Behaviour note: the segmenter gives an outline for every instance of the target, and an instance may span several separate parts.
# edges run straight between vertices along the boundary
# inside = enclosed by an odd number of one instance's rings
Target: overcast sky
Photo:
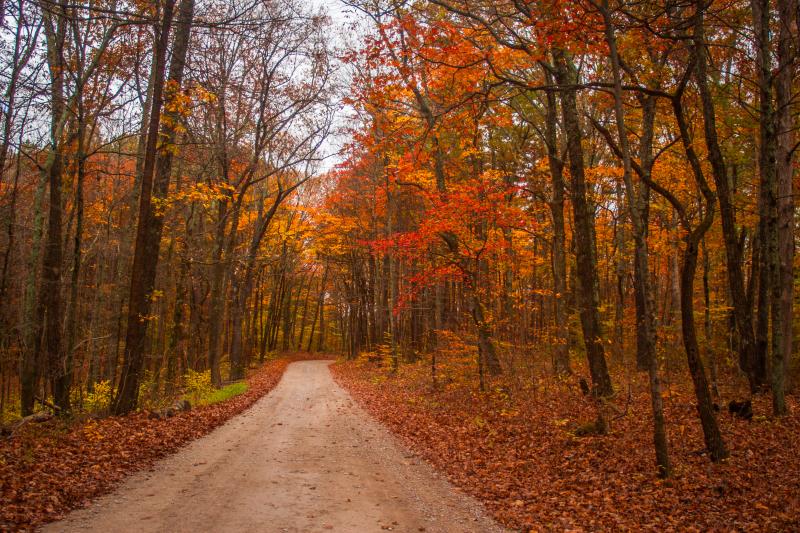
[[[330,30],[329,37],[338,49],[356,45],[358,41],[358,35],[366,30],[367,26],[363,15],[339,0],[308,0],[312,5],[324,8],[332,19],[332,26]],[[346,135],[338,134],[330,137],[325,147],[325,151],[329,154],[337,152],[341,149],[342,145],[349,140]],[[347,124],[347,119],[353,112],[352,108],[345,106],[338,115],[336,129]],[[342,157],[330,157],[322,165],[322,171],[329,170],[341,161]],[[341,80],[345,85],[349,85],[350,80],[345,79]],[[354,22],[358,26],[363,26],[363,31],[353,26]],[[342,75],[346,77],[346,69],[342,69]]]

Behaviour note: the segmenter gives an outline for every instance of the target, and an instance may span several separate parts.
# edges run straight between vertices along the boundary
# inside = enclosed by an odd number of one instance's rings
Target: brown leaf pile
[[[788,399],[792,415],[778,421],[769,419],[770,402],[763,397],[754,401],[755,419],[750,423],[731,418],[726,411],[720,414],[721,429],[732,454],[723,464],[713,465],[702,451],[704,447],[688,384],[671,386],[665,402],[674,478],[662,482],[655,477],[649,397],[644,381],[632,384],[627,414],[614,421],[610,436],[578,438],[573,433],[578,423],[593,420],[594,409],[574,386],[541,382],[515,388],[495,382],[490,392],[480,393],[473,386],[451,384],[442,391],[433,391],[423,366],[409,366],[396,378],[386,378],[385,371],[352,363],[338,363],[332,367],[335,377],[370,412],[397,434],[408,446],[446,474],[453,483],[484,502],[496,519],[505,525],[522,531],[573,530],[634,531],[646,530],[675,531],[737,530],[742,531],[800,531],[800,420],[796,398]]]
[[[108,492],[126,476],[151,465],[155,460],[175,451],[189,442],[208,433],[232,417],[242,412],[275,387],[287,365],[287,360],[276,360],[266,364],[248,377],[248,391],[225,402],[190,410],[164,420],[149,419],[146,413],[136,413],[128,416],[86,421],[69,425],[59,421],[24,426],[13,438],[0,440],[0,530],[27,529],[62,517],[70,510],[80,506],[90,499]]]

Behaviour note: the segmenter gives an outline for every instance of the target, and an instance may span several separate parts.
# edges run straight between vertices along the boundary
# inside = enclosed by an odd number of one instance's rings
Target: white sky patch
[[[369,23],[364,14],[338,0],[307,0],[314,9],[323,9],[331,19],[331,24],[327,37],[335,54],[339,56],[348,50],[358,46],[364,36],[369,30]],[[333,132],[323,145],[323,150],[328,157],[320,164],[319,172],[326,172],[342,162],[344,158],[340,153],[343,147],[350,139],[346,127],[355,112],[350,106],[340,104],[334,124]],[[349,94],[352,81],[348,65],[341,64],[340,69],[339,81],[342,91],[342,96]]]

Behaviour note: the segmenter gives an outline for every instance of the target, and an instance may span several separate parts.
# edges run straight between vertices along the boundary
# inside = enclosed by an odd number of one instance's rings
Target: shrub
[[[197,372],[189,369],[184,377],[185,397],[190,401],[192,405],[198,405],[204,403],[204,400],[216,391],[212,383],[210,369],[203,372]]]
[[[85,410],[92,413],[102,414],[107,412],[111,403],[113,393],[113,389],[109,380],[103,380],[94,384],[93,390],[86,395],[83,405]]]

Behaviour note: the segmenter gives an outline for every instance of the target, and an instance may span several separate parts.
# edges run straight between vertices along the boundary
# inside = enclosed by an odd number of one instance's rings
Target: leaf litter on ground
[[[109,492],[131,473],[150,467],[156,460],[176,451],[189,442],[206,434],[248,408],[277,385],[289,361],[284,358],[266,363],[248,376],[246,392],[219,403],[194,408],[166,419],[153,419],[143,410],[126,416],[66,422],[55,419],[45,423],[25,425],[11,439],[0,439],[0,530],[31,529],[41,524],[61,518],[69,511],[81,506],[91,499]]]
[[[448,476],[453,483],[483,502],[499,522],[518,531],[581,531],[781,531],[800,530],[800,421],[797,398],[790,398],[790,415],[778,420],[771,420],[769,398],[757,397],[754,401],[755,419],[751,424],[720,413],[720,426],[732,456],[721,464],[711,464],[706,454],[690,387],[671,384],[665,404],[674,477],[664,480],[656,478],[649,397],[645,381],[632,383],[627,413],[615,420],[608,436],[576,437],[575,430],[581,422],[593,420],[595,407],[571,384],[515,386],[496,379],[487,393],[478,391],[473,379],[469,384],[450,383],[435,390],[431,386],[429,367],[422,364],[404,366],[397,377],[387,377],[386,370],[358,362],[344,362],[331,367],[337,381],[351,393],[366,410],[390,428],[410,448]]]

